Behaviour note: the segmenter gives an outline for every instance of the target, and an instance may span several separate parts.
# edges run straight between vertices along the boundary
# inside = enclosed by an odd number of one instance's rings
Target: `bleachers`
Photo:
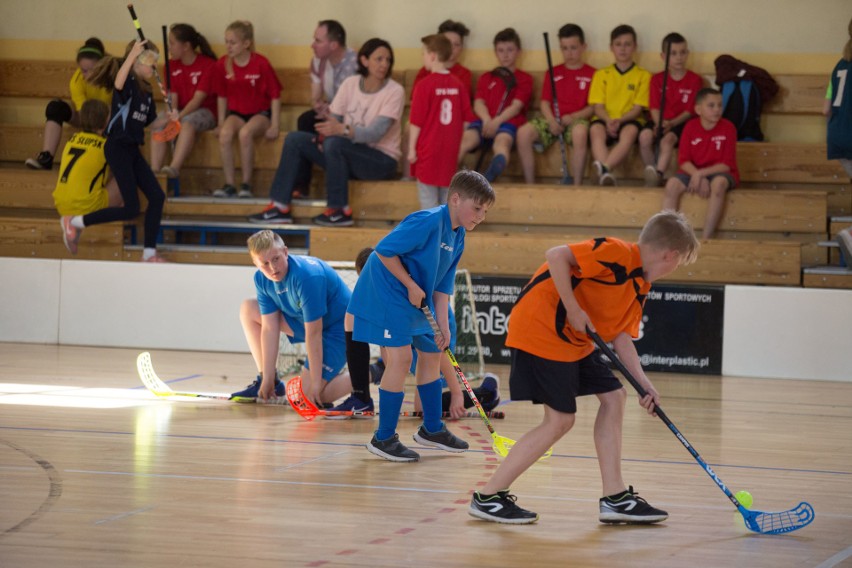
[[[729,196],[718,239],[703,244],[700,263],[677,271],[669,280],[684,282],[755,283],[802,286],[802,267],[838,262],[835,252],[819,243],[829,239],[828,216],[852,215],[852,189],[840,166],[826,160],[824,144],[770,143],[739,143],[738,158],[743,185]],[[644,220],[660,208],[661,190],[638,187],[643,167],[636,154],[615,172],[621,182],[617,188],[567,187],[544,183],[531,186],[517,183],[521,170],[515,158],[496,187],[499,197],[485,224],[469,235],[464,265],[475,272],[526,276],[539,265],[545,248],[574,239],[610,234],[634,239]],[[0,169],[0,255],[67,257],[50,195],[55,183],[55,172],[29,172],[18,166],[41,146],[43,106],[51,97],[65,97],[74,62],[0,61],[0,102],[11,102],[0,113],[0,163],[9,163]],[[215,230],[217,224],[237,233],[259,228],[246,222],[244,217],[261,209],[275,169],[286,132],[275,141],[258,141],[255,159],[255,200],[216,200],[209,197],[210,191],[222,183],[218,141],[205,132],[181,172],[181,197],[168,199],[164,213],[165,256],[179,262],[249,264],[241,236],[221,242],[210,236],[202,247],[192,224]],[[418,206],[414,183],[398,182],[352,182],[350,195],[357,227],[350,229],[327,229],[306,224],[323,208],[320,183],[315,183],[311,199],[294,203],[295,226],[287,241],[329,260],[351,260],[361,247],[377,242],[399,220]],[[821,76],[793,75],[776,77],[783,91],[763,112],[771,114],[817,114],[821,109],[826,79]],[[79,258],[138,258],[138,247],[122,246],[124,231],[120,223],[85,230]],[[310,100],[306,68],[283,68],[277,70],[282,82],[282,129],[291,128]],[[559,149],[537,156],[537,171],[545,181],[561,177]],[[707,202],[686,195],[682,207],[698,230],[702,226]],[[394,73],[410,92],[416,69]],[[543,73],[533,73],[538,97]],[[805,277],[805,286],[815,281]]]

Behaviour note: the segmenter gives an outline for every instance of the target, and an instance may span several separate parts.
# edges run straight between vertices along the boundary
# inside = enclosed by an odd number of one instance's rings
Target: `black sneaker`
[[[253,198],[252,188],[251,188],[250,184],[246,183],[241,183],[237,196],[239,198]]]
[[[324,213],[313,218],[313,222],[318,225],[332,227],[339,226],[341,227],[352,226],[353,222],[351,214],[347,214],[343,209],[337,209],[327,208]]]
[[[435,433],[429,433],[422,425],[412,438],[417,442],[423,445],[438,448],[450,452],[458,453],[466,450],[470,447],[467,442],[457,437],[448,430],[443,424],[441,430]]]
[[[379,441],[374,434],[371,440],[366,446],[367,450],[374,454],[390,461],[399,462],[410,462],[419,461],[420,455],[409,449],[400,442],[398,434],[394,434],[391,438],[383,441]]]
[[[225,184],[220,188],[213,191],[213,196],[217,198],[231,198],[236,197],[237,193],[237,189],[233,185],[229,184]]]
[[[254,223],[264,224],[268,223],[273,224],[292,224],[293,220],[292,215],[290,210],[284,211],[275,206],[273,203],[269,203],[262,212],[247,217],[248,221]]]
[[[537,513],[523,509],[515,504],[516,496],[511,494],[507,491],[501,491],[494,495],[482,495],[478,492],[474,492],[468,512],[472,516],[483,520],[508,524],[528,524],[535,523],[539,517]]]
[[[483,380],[478,389],[482,396],[478,396],[485,411],[491,411],[499,405],[500,401],[500,395],[498,387],[498,377],[491,373],[486,373]]]
[[[231,400],[238,402],[254,402],[257,400],[259,391],[262,381],[261,375],[258,375],[256,379],[245,388],[244,390],[236,392],[231,395]],[[286,397],[286,386],[276,375],[275,384],[275,397],[281,399]]]
[[[668,516],[667,512],[654,508],[635,492],[631,485],[626,492],[614,496],[604,497],[599,500],[600,512],[599,520],[604,523],[650,524],[665,520]]]
[[[54,158],[48,151],[41,151],[35,159],[29,158],[25,161],[25,165],[31,169],[42,170],[48,170],[52,169]]]

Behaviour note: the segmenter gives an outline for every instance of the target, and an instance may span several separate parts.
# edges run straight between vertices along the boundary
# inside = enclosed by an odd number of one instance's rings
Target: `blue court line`
[[[194,374],[189,376],[168,380],[163,382],[167,384],[170,384],[179,382],[193,379],[198,378],[202,376],[201,374]],[[130,390],[147,389],[146,385],[138,385],[140,386],[131,387]]]
[[[268,438],[252,438],[229,436],[165,434],[160,437],[176,439],[227,441],[234,441],[238,442],[255,441],[286,444],[315,445],[336,447],[363,448],[363,444],[359,443],[326,442],[320,441],[304,441]],[[707,462],[712,468],[727,468],[760,471],[829,475],[852,476],[852,472],[827,470],[789,468],[748,465],[724,464]],[[0,430],[67,433],[130,436],[135,436],[135,432],[119,431],[104,431],[84,429],[68,429],[9,426],[0,425]],[[621,462],[668,465],[694,465],[696,461],[665,460],[651,459],[623,458]],[[554,453],[550,459],[558,457],[572,459],[597,460],[596,456],[561,454]],[[482,450],[470,449],[464,453],[478,453],[491,454],[492,450]],[[429,451],[442,451],[435,448],[417,447]]]

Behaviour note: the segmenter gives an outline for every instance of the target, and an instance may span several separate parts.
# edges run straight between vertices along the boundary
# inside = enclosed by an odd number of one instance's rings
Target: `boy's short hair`
[[[664,37],[661,45],[663,54],[667,52],[670,45],[676,44],[687,43],[687,41],[684,36],[677,32],[671,32]]]
[[[355,264],[356,273],[360,275],[369,257],[374,250],[372,247],[366,247],[360,251],[356,257]]]
[[[631,26],[626,24],[621,24],[613,29],[611,33],[611,45],[617,37],[624,35],[631,35],[635,44],[637,41],[637,37],[635,29]]]
[[[274,247],[287,248],[281,236],[268,229],[252,234],[247,240],[247,244],[249,251],[252,255],[264,252]]]
[[[438,26],[438,33],[442,34],[448,32],[452,32],[458,34],[462,39],[469,35],[470,31],[463,23],[449,19],[447,19]]]
[[[429,52],[436,54],[439,61],[443,63],[449,60],[452,55],[452,45],[449,39],[443,34],[438,33],[425,36],[420,39],[428,53]]]
[[[585,43],[585,38],[583,29],[579,25],[570,23],[564,25],[559,29],[558,34],[559,39],[575,37],[578,37],[581,43]]]
[[[333,41],[338,43],[342,47],[346,47],[346,32],[341,23],[336,20],[328,19],[330,20],[320,20],[317,27],[326,27],[327,38],[330,42]]]
[[[701,103],[707,96],[716,95],[721,96],[721,92],[714,88],[707,87],[700,89],[696,95],[695,102],[694,104],[697,105]]]
[[[455,193],[459,194],[460,197],[472,199],[479,205],[487,204],[489,205],[495,202],[496,196],[492,186],[483,175],[473,170],[460,170],[452,177],[448,190],[448,197]]]
[[[504,42],[511,42],[515,44],[521,50],[521,41],[520,37],[514,28],[509,27],[502,30],[498,32],[495,36],[492,44],[496,47],[497,43]]]
[[[684,214],[678,211],[670,210],[664,210],[651,217],[646,223],[639,236],[639,243],[649,245],[658,249],[673,250],[680,254],[680,265],[692,264],[696,260],[700,245],[692,227]]]
[[[101,100],[93,99],[89,99],[84,102],[80,109],[80,124],[82,129],[87,132],[94,132],[105,129],[106,127],[110,112],[109,106]]]

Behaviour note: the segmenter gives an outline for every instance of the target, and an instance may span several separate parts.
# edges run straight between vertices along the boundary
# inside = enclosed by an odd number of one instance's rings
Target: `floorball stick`
[[[180,133],[181,125],[179,121],[170,120],[162,130],[152,134],[155,140],[163,142],[173,140]],[[173,111],[170,95],[168,91],[164,86],[157,70],[156,61],[152,66],[155,79],[164,98],[169,113]],[[139,21],[132,3],[127,5],[140,41],[145,41],[145,37]]]
[[[667,93],[667,85],[669,73],[669,66],[671,51],[671,41],[666,45],[666,50],[662,88],[658,122],[655,126],[654,140],[655,146],[655,162],[654,166],[656,167],[660,151],[659,145],[663,135],[663,124]]]
[[[142,352],[137,358],[137,370],[141,380],[148,390],[158,397],[173,397],[173,396],[198,398],[248,403],[251,402],[257,402],[257,399],[250,397],[234,397],[229,394],[188,392],[172,390],[168,385],[159,378],[153,367],[152,360],[149,352]],[[284,404],[284,399],[271,399],[265,402],[269,404]]]
[[[492,448],[495,452],[502,457],[507,456],[515,441],[497,434],[494,428],[461,369],[449,346],[444,351],[448,357],[453,367],[458,380],[466,391],[491,435],[493,441]],[[424,300],[420,308],[430,325],[436,340],[444,337],[430,308]],[[548,457],[553,453],[551,448],[543,457]]]
[[[814,520],[815,512],[812,506],[806,502],[802,502],[794,508],[780,512],[766,512],[751,510],[743,506],[708,464],[704,460],[658,405],[654,411],[699,464],[734,505],[743,517],[745,524],[751,531],[762,534],[779,534],[795,531],[808,525]],[[603,341],[599,335],[587,328],[586,332],[640,395],[643,398],[647,393],[609,346]]]
[[[561,116],[556,89],[556,84],[554,76],[554,70],[551,57],[548,32],[543,33],[546,52],[553,103],[553,108],[556,120],[561,126]],[[562,163],[562,178],[560,184],[567,185],[573,184],[573,179],[569,171],[566,145],[563,133],[558,136],[560,146]]]

